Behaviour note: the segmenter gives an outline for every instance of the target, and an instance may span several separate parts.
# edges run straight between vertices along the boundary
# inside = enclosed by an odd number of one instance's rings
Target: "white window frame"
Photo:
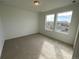
[[[55,21],[56,19],[55,24],[55,30],[53,31],[65,34],[69,34],[70,26],[70,25],[72,21],[73,11],[71,9],[70,11],[66,11],[57,13],[56,16],[56,17]],[[72,13],[70,21],[69,28],[68,32],[58,31],[56,29],[57,20],[58,14],[64,13],[68,13],[66,12],[72,12]]]
[[[68,10],[70,11],[59,12],[51,14],[46,15],[45,18],[45,31],[53,31],[65,34],[68,34],[70,30],[70,25],[72,21],[73,11],[74,10]],[[71,19],[70,20],[68,32],[58,31],[56,29],[57,19],[58,15],[57,17],[58,14],[67,13],[68,12],[72,12]],[[46,17],[50,15],[54,15],[54,19],[53,23],[54,21],[53,25],[53,29],[51,30],[47,30],[46,27]]]
[[[51,31],[49,32],[54,31],[54,22],[55,24],[54,20],[55,22],[55,14],[49,14],[45,16],[45,31]],[[47,20],[47,16],[53,16],[53,27],[52,25],[53,28],[51,29],[49,28],[48,30],[46,26]]]

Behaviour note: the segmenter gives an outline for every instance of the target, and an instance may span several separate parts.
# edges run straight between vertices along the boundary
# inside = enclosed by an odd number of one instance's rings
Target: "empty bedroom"
[[[79,1],[77,0],[0,0],[0,59],[79,59]]]

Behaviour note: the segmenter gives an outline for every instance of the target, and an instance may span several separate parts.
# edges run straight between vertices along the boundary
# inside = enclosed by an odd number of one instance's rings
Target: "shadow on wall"
[[[30,38],[28,37],[24,37],[16,39],[6,41],[4,47],[2,55],[2,58],[0,59],[71,59],[72,57],[72,51],[68,49],[66,49],[68,48],[64,46],[58,42],[50,40],[47,39],[49,38],[42,37],[42,40],[40,37],[42,36],[30,36]]]

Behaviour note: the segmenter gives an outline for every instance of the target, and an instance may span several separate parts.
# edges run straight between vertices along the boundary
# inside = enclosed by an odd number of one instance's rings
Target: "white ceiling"
[[[36,7],[34,6],[32,1],[34,0],[0,0],[0,4],[11,6],[21,8],[28,10],[35,11],[39,11],[37,12],[42,11],[46,11],[57,8],[61,7],[72,4],[72,0],[39,0],[40,2],[40,6]],[[78,0],[77,1],[78,3]]]

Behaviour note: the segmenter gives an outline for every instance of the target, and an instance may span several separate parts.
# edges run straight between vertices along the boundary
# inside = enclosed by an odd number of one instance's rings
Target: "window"
[[[53,14],[51,15],[46,15],[45,20],[45,30],[50,31],[52,31],[54,27],[54,16],[56,15]]]
[[[69,12],[58,13],[57,16],[55,28],[55,32],[56,31],[64,33],[68,33],[69,31],[71,21],[72,15],[72,11],[67,11]]]

